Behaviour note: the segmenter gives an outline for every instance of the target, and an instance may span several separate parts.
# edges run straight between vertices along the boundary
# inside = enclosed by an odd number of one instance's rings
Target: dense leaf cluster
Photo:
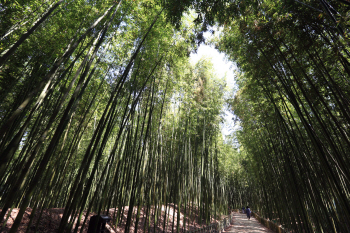
[[[219,136],[219,127],[224,85],[221,81],[212,79],[211,64],[203,61],[193,68],[189,65],[188,54],[197,46],[192,43],[196,26],[189,15],[183,19],[184,24],[177,31],[167,20],[163,8],[155,1],[77,1],[63,0],[55,1],[40,0],[7,2],[1,4],[1,19],[0,96],[0,189],[1,223],[5,226],[8,218],[4,218],[7,211],[15,207],[20,209],[10,232],[16,232],[27,207],[33,208],[31,218],[48,208],[64,208],[64,212],[58,232],[82,232],[87,219],[81,224],[73,225],[90,212],[108,214],[111,208],[115,208],[112,225],[119,225],[124,216],[125,205],[129,208],[125,225],[128,233],[133,223],[137,230],[141,207],[145,207],[148,221],[143,230],[149,231],[158,227],[158,220],[165,205],[164,227],[171,231],[180,230],[180,215],[170,218],[169,211],[171,205],[178,209],[183,208],[193,222],[198,208],[200,212],[199,222],[207,221],[227,211],[226,181],[219,175],[219,165],[215,142]],[[28,231],[39,223],[31,220],[26,227]]]
[[[226,211],[228,206],[239,207],[248,203],[265,217],[279,222],[285,227],[298,232],[349,232],[350,207],[349,132],[350,121],[349,4],[348,0],[285,0],[281,1],[191,0],[80,1],[62,0],[36,0],[32,1],[4,1],[0,6],[0,190],[1,221],[9,208],[19,207],[20,211],[10,232],[16,232],[26,207],[31,206],[34,212],[53,207],[65,207],[59,232],[84,229],[78,224],[74,229],[72,224],[81,218],[84,211],[100,213],[117,207],[112,224],[120,224],[126,205],[130,208],[147,206],[146,219],[153,215],[154,222],[145,225],[145,230],[151,225],[156,229],[162,205],[175,204],[176,208],[190,208],[193,214],[198,206],[201,218],[208,222],[211,216]],[[231,144],[223,142],[219,134],[225,86],[222,81],[214,78],[211,63],[203,59],[193,68],[188,63],[188,54],[196,48],[196,44],[204,41],[203,34],[212,25],[221,25],[222,29],[214,43],[217,48],[238,64],[240,72],[236,79],[240,90],[228,103],[239,119],[242,129],[235,134],[241,145],[239,151],[232,148]],[[129,232],[131,224],[139,221],[139,208],[135,208],[137,215],[128,212],[125,231]],[[196,20],[183,13],[194,9]]]
[[[231,22],[225,25],[221,36],[216,45],[238,64],[241,73],[238,77],[239,92],[230,103],[233,111],[240,118],[242,129],[238,134],[238,138],[246,151],[249,163],[249,174],[253,191],[248,193],[254,206],[262,215],[298,232],[345,232],[350,230],[347,221],[350,217],[349,168],[349,103],[349,64],[350,54],[348,48],[348,2],[334,1],[258,1],[257,5],[247,3]]]

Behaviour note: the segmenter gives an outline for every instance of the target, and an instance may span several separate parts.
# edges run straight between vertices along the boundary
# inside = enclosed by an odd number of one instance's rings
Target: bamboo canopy
[[[12,233],[17,232],[28,207],[32,210],[26,228],[27,233],[40,222],[33,217],[53,208],[65,209],[56,232],[84,232],[89,214],[103,214],[112,216],[111,226],[125,226],[124,232],[137,231],[140,218],[147,219],[142,231],[185,231],[196,217],[199,224],[208,224],[235,208],[240,208],[249,204],[259,215],[296,232],[350,232],[350,141],[349,137],[350,117],[349,105],[350,101],[349,2],[345,0],[272,1],[192,0],[139,0],[127,1],[95,0],[87,1],[55,0],[5,1],[0,2],[0,218],[1,226]],[[236,91],[229,90],[224,79],[217,77],[210,59],[204,57],[195,65],[190,64],[189,55],[202,43],[211,44],[236,64]],[[224,139],[221,132],[225,110],[235,114],[235,131]],[[13,208],[19,212],[9,230],[6,226]],[[210,41],[205,41],[205,32],[213,34]]]

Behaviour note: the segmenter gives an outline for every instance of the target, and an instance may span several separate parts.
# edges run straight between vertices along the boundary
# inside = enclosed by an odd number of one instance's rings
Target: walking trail
[[[234,212],[234,216],[233,225],[226,229],[225,232],[240,233],[272,233],[274,232],[270,230],[261,224],[253,217],[251,217],[249,221],[246,215],[247,214],[245,214]]]

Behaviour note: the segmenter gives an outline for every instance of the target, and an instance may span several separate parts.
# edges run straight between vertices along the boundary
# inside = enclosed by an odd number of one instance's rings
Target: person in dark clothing
[[[242,207],[242,212],[244,215],[245,211],[245,207]]]
[[[251,211],[248,205],[246,208],[246,211],[247,217],[250,221]]]

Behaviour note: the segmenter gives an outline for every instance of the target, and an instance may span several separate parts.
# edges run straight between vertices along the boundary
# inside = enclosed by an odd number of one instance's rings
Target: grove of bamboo
[[[9,232],[17,231],[27,207],[33,208],[27,229],[36,224],[32,217],[50,208],[65,208],[57,232],[82,232],[87,222],[81,220],[90,213],[107,214],[114,208],[112,226],[120,225],[126,208],[125,233],[133,226],[136,233],[142,207],[146,209],[144,231],[156,230],[160,223],[159,219],[164,212],[163,229],[180,232],[186,228],[186,219],[180,229],[180,214],[169,216],[170,206],[189,213],[190,220],[196,213],[201,224],[228,212],[228,208],[239,208],[248,204],[262,215],[296,232],[350,232],[350,185],[349,92],[350,60],[349,45],[349,2],[345,0],[262,1],[206,0],[197,1],[153,0],[118,1],[102,0],[25,0],[21,1],[4,1],[0,6],[0,220],[4,228],[8,219],[7,211],[18,208],[19,212]],[[237,94],[227,93],[226,83],[215,75],[210,59],[202,59],[195,66],[190,65],[189,56],[204,40],[203,33],[210,29],[214,35],[210,43],[237,64]],[[240,128],[224,141],[220,129],[225,105],[237,116]]]

